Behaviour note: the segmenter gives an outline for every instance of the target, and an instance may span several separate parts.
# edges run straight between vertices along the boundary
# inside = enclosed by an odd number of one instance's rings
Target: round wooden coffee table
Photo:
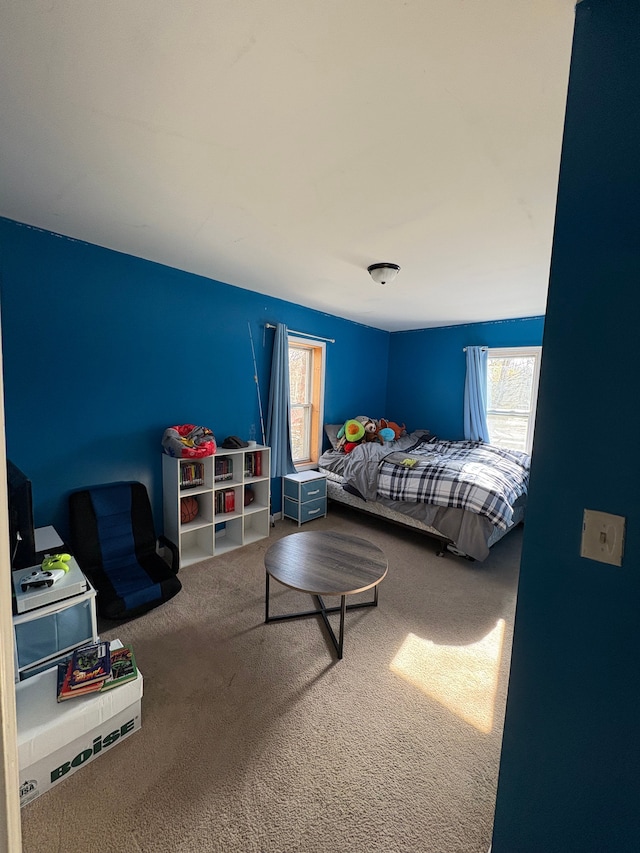
[[[343,657],[344,622],[346,610],[378,606],[378,585],[387,574],[388,562],[381,549],[362,538],[334,532],[312,532],[290,534],[269,547],[264,557],[266,572],[265,623],[292,619],[316,616],[322,617],[339,659]],[[269,614],[269,599],[270,577],[292,589],[312,595],[317,609],[306,611],[273,616]],[[374,598],[370,601],[346,604],[346,596],[365,591],[374,588]],[[337,638],[326,614],[340,612],[339,634]],[[321,596],[340,596],[340,606],[327,607]]]

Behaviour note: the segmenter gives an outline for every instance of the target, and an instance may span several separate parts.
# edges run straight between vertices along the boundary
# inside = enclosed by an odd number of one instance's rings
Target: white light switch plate
[[[581,556],[612,565],[621,566],[623,553],[625,528],[625,517],[598,511],[584,509],[581,551]]]

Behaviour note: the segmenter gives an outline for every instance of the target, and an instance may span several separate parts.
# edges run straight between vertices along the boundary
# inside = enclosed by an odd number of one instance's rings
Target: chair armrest
[[[158,538],[158,543],[164,547],[168,547],[171,552],[172,557],[170,567],[173,572],[177,574],[179,570],[179,555],[177,546],[164,535],[160,535]]]

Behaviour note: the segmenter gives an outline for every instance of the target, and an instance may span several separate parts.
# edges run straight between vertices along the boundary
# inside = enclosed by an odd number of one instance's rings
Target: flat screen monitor
[[[38,562],[36,557],[31,480],[14,464],[7,459],[7,475],[10,542],[12,566],[14,570],[26,568],[34,565]]]

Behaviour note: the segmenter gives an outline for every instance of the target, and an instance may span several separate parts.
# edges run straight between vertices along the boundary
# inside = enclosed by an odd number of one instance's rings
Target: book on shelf
[[[97,642],[82,647],[74,651],[71,658],[70,688],[74,690],[98,681],[103,681],[110,674],[110,647],[108,642]]]
[[[180,463],[180,488],[192,488],[204,485],[204,467],[202,462],[184,461]]]
[[[225,456],[214,459],[214,478],[216,482],[227,480],[233,478],[233,459]]]
[[[235,511],[235,491],[232,487],[227,489],[223,489],[216,492],[215,499],[215,514],[221,514]]]
[[[261,452],[257,451],[255,452],[247,453],[245,456],[245,474],[249,477],[258,477],[262,476],[262,456]]]
[[[104,691],[114,688],[135,679],[138,671],[132,646],[127,644],[120,648],[111,650],[111,669],[110,673],[103,683],[100,689]]]

